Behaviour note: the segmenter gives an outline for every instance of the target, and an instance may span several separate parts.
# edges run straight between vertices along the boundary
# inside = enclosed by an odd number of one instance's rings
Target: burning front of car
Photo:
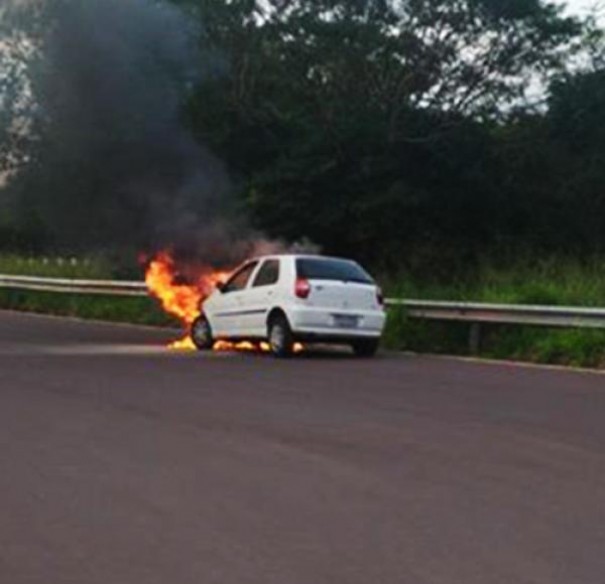
[[[169,344],[169,349],[177,351],[195,351],[196,347],[189,332],[193,323],[201,315],[203,303],[216,289],[221,284],[227,281],[233,269],[218,269],[194,260],[180,261],[176,259],[176,255],[169,251],[162,251],[146,262],[145,282],[151,295],[159,301],[164,311],[179,320],[186,332],[185,336]],[[236,343],[218,339],[213,345],[214,351],[230,351],[269,352],[269,347],[267,343],[238,342]],[[301,351],[303,346],[296,346],[297,351]]]

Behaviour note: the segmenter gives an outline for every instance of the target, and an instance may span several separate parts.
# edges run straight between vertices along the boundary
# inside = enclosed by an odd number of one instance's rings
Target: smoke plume
[[[182,111],[191,90],[209,75],[221,74],[225,66],[220,57],[199,47],[200,36],[189,18],[173,5],[159,0],[5,0],[22,22],[37,22],[28,33],[39,50],[29,72],[35,122],[31,127],[35,136],[28,166],[13,183],[19,214],[31,223],[39,223],[56,245],[71,249],[145,249],[149,251],[166,246],[204,256],[213,263],[228,262],[251,246],[253,237],[243,236],[245,221],[238,218],[228,175],[222,163],[186,131]],[[234,237],[241,241],[231,246]]]

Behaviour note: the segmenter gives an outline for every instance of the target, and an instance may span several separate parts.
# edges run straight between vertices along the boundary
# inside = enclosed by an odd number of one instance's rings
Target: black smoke
[[[38,50],[28,70],[32,101],[31,150],[26,167],[12,183],[16,214],[22,222],[38,226],[51,246],[75,251],[122,250],[153,250],[169,246],[207,257],[215,263],[229,259],[232,238],[246,227],[238,216],[227,172],[222,163],[190,134],[182,117],[191,90],[210,76],[221,75],[226,69],[220,56],[201,47],[199,31],[191,18],[164,0],[3,0],[11,2],[21,22],[35,23],[29,33]]]

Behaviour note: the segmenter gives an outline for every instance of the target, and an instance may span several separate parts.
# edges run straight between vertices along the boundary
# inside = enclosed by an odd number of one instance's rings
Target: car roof
[[[261,256],[254,257],[249,259],[248,262],[259,261],[263,261],[269,259],[312,259],[329,260],[350,261],[354,261],[353,259],[347,258],[329,256],[325,256],[317,254],[309,254],[291,253],[289,254],[277,254]]]

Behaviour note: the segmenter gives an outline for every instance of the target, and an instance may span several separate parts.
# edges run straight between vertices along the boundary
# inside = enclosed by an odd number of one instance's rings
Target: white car
[[[216,340],[268,342],[275,356],[285,357],[291,355],[295,342],[349,344],[357,356],[373,356],[377,351],[385,323],[385,313],[381,291],[372,278],[355,262],[350,260],[310,255],[279,255],[256,258],[246,262],[225,283],[220,285],[202,304],[200,317],[191,325],[191,337],[198,350],[210,349]]]

